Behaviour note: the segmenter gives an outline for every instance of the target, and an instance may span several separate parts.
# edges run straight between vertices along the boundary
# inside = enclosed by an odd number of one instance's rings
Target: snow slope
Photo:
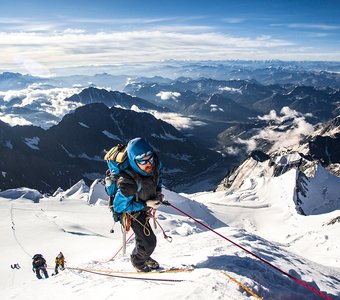
[[[340,232],[340,223],[328,224],[340,215],[340,179],[332,175],[320,165],[316,165],[313,177],[304,179],[303,195],[299,197],[301,202],[298,207],[296,202],[297,192],[296,188],[301,179],[296,177],[301,173],[294,168],[280,176],[273,178],[267,162],[258,163],[252,167],[253,171],[246,176],[239,175],[233,184],[237,183],[237,188],[216,192],[212,197],[211,193],[191,194],[191,198],[202,202],[211,209],[216,217],[228,224],[259,235],[267,239],[278,243],[290,250],[311,260],[340,269],[340,244],[339,240]],[[301,206],[306,215],[298,213]]]
[[[1,299],[82,299],[111,299],[123,297],[127,299],[143,298],[154,299],[257,299],[243,289],[235,280],[265,299],[322,299],[310,291],[252,256],[189,219],[170,207],[161,207],[157,214],[159,223],[173,239],[172,244],[165,240],[159,227],[155,231],[158,238],[158,245],[153,256],[163,267],[182,267],[186,265],[196,266],[193,272],[157,274],[134,274],[129,276],[185,280],[181,282],[162,282],[116,278],[79,271],[71,268],[83,268],[105,272],[116,271],[134,272],[129,260],[129,254],[133,248],[133,241],[127,245],[127,255],[119,254],[114,261],[101,263],[114,255],[121,246],[121,232],[116,223],[114,235],[109,232],[112,225],[111,217],[106,205],[88,205],[88,190],[79,182],[74,188],[51,197],[42,199],[38,202],[9,193],[4,198],[0,198],[1,252],[0,285]],[[299,220],[289,200],[290,184],[291,171],[273,180],[245,183],[238,194],[227,195],[223,192],[188,195],[196,201],[166,190],[165,197],[175,206],[212,227],[219,233],[292,275],[304,281],[333,299],[340,299],[340,272],[336,251],[340,243],[332,237],[339,236],[339,223],[322,228],[321,224],[336,214],[308,216],[308,222]],[[54,259],[60,250],[64,253],[68,269],[46,280],[37,280],[31,269],[31,257],[36,253],[42,253],[48,261],[50,275],[53,271]],[[304,253],[303,245],[295,246],[300,242],[312,248],[317,238],[322,236],[323,228],[328,229],[329,238],[320,244],[319,255],[311,258],[308,252]],[[311,228],[314,222],[314,233],[302,234],[304,226]],[[21,269],[11,269],[10,265],[19,262]],[[274,204],[274,199],[282,196],[281,202]],[[292,238],[284,238],[288,230],[292,234]],[[293,242],[300,235],[307,235]],[[291,239],[292,246],[286,242]]]

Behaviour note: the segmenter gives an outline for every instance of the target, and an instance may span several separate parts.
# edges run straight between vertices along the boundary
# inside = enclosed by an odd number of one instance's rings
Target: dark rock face
[[[314,159],[320,161],[323,166],[327,166],[333,164],[340,163],[340,116],[333,119],[325,124],[321,130],[320,134],[313,137],[308,142],[310,156]]]
[[[108,91],[104,89],[100,89],[92,87],[90,87],[83,90],[78,94],[73,95],[65,100],[70,101],[79,102],[85,104],[102,103],[109,107],[115,106],[119,106],[124,108],[129,109],[134,105],[143,110],[151,109],[159,111],[164,111],[164,108],[153,104],[146,100],[137,97],[133,97],[124,93],[116,91]]]
[[[250,156],[255,160],[261,162],[263,162],[271,158],[270,157],[270,156],[263,152],[259,150],[255,150],[250,153]]]
[[[213,168],[223,163],[222,157],[217,153],[208,149],[184,136],[172,126],[146,113],[137,113],[133,111],[107,107],[106,105],[95,103],[78,108],[72,113],[65,116],[59,124],[46,130],[32,126],[21,126],[11,127],[0,121],[0,172],[1,179],[0,188],[5,189],[26,186],[44,192],[52,192],[59,187],[66,188],[84,178],[88,184],[95,178],[104,176],[106,165],[103,159],[105,152],[118,143],[126,143],[132,138],[139,136],[146,138],[159,154],[164,166],[164,182],[167,187],[175,189],[177,185],[185,183],[189,185],[192,179],[212,167],[212,176],[214,176]]]

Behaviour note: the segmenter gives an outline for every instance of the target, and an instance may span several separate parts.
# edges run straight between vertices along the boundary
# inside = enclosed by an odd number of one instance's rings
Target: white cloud
[[[85,33],[85,30],[81,29],[74,29],[68,28],[64,30],[64,33],[67,34],[80,34]]]
[[[242,140],[244,139],[238,138],[236,142],[240,144],[245,144],[247,146],[247,150],[250,152],[256,149],[257,145],[256,139]]]
[[[0,120],[1,120],[6,123],[12,126],[20,125],[21,126],[28,125],[32,125],[32,123],[21,117],[15,115],[9,114],[4,114],[0,113]]]
[[[278,115],[275,110],[270,111],[270,113],[262,116],[258,116],[258,119],[266,121],[272,121],[277,125],[273,126],[269,126],[261,130],[249,140],[243,140],[239,139],[238,142],[247,145],[248,151],[252,151],[256,149],[257,145],[257,140],[267,140],[273,143],[273,145],[270,151],[273,151],[278,149],[292,146],[298,144],[303,137],[311,133],[314,129],[312,125],[305,121],[305,115],[298,112],[287,107],[283,107],[280,112],[281,115]],[[276,130],[278,125],[289,119],[292,119],[292,123],[290,127],[285,127],[286,125],[280,127],[281,130]]]
[[[61,118],[66,114],[82,105],[79,103],[63,100],[81,91],[79,88],[60,88],[42,89],[36,84],[31,84],[28,88],[16,91],[12,90],[4,92],[0,91],[0,96],[7,102],[15,98],[21,99],[21,102],[14,104],[15,107],[23,107],[46,112],[55,116]],[[30,124],[41,126],[45,128],[54,124],[38,124],[39,120],[35,119],[30,120],[30,115],[19,116],[11,114],[6,116],[0,116],[1,120],[12,125],[32,125]]]
[[[245,21],[245,19],[241,18],[224,18],[223,21],[227,23],[234,24],[236,24],[241,23]]]
[[[156,117],[154,118],[160,119],[172,125],[177,129],[179,130],[184,129],[191,129],[196,126],[202,126],[206,125],[204,122],[200,121],[196,121],[188,117],[175,113],[161,113],[155,111],[151,113]]]
[[[237,93],[242,94],[242,90],[240,88],[224,87],[220,87],[219,90],[228,92],[233,93]]]
[[[67,67],[85,65],[99,65],[135,62],[155,61],[171,59],[184,60],[205,60],[250,59],[265,60],[269,59],[296,60],[340,60],[338,51],[330,51],[313,48],[304,48],[302,44],[296,44],[290,40],[281,39],[274,36],[263,35],[255,36],[249,35],[237,36],[220,32],[216,27],[202,25],[191,22],[200,19],[206,20],[207,16],[191,17],[143,18],[114,18],[110,19],[80,18],[64,18],[59,16],[58,20],[50,21],[41,21],[28,18],[19,20],[13,20],[6,18],[0,18],[1,31],[0,36],[0,59],[3,69],[13,69],[20,72],[20,67],[24,69],[23,62],[30,60],[48,69],[54,67]],[[293,28],[304,28],[327,31],[338,29],[340,27],[321,24],[274,24],[270,26],[283,26]],[[223,22],[231,24],[243,23],[245,20],[241,18],[224,18]]]
[[[156,95],[156,96],[161,98],[161,100],[165,100],[174,99],[174,100],[180,96],[182,95],[178,92],[168,92],[162,91],[157,94]]]
[[[179,130],[184,129],[192,129],[196,126],[203,126],[207,124],[203,122],[191,119],[190,117],[184,116],[177,113],[168,113],[160,112],[153,110],[142,110],[135,105],[133,105],[130,109],[136,112],[146,112],[153,115],[154,117],[170,124]]]
[[[28,71],[28,73],[34,76],[45,77],[49,77],[52,75],[47,67],[35,60],[21,56],[18,56],[16,59],[17,64],[21,65],[25,68],[24,69]]]
[[[81,30],[66,30],[62,31],[44,32],[0,32],[0,46],[2,50],[0,56],[3,66],[20,66],[25,68],[24,63],[28,61],[35,62],[47,68],[82,65],[110,64],[115,63],[145,61],[154,61],[168,59],[223,59],[234,58],[237,54],[239,59],[250,51],[260,53],[267,49],[289,47],[292,43],[284,40],[274,39],[270,37],[248,38],[241,38],[219,33],[199,33],[171,32],[159,30],[141,30],[106,32],[85,32]]]
[[[325,24],[307,24],[302,23],[298,24],[289,24],[288,27],[293,28],[310,29],[328,30],[336,30],[340,29],[340,26],[329,25]]]
[[[235,155],[235,156],[239,154],[240,150],[240,149],[235,147],[229,146],[231,147],[227,147],[224,149],[227,154],[231,155]]]

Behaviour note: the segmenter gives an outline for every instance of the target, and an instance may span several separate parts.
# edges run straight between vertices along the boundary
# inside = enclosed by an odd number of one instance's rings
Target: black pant
[[[42,279],[42,277],[40,273],[40,270],[42,270],[44,274],[44,277],[47,278],[48,278],[48,274],[46,268],[44,267],[39,268],[35,269],[36,275],[36,276],[38,279]]]
[[[58,274],[58,269],[60,266],[63,271],[64,269],[64,262],[60,264],[56,263],[55,268],[55,274]]]
[[[131,221],[131,226],[135,234],[135,238],[136,242],[134,250],[132,252],[131,258],[134,264],[142,264],[150,257],[154,250],[156,246],[157,242],[156,237],[151,228],[148,220],[147,222],[147,214],[144,210],[137,216],[136,221],[133,217]]]

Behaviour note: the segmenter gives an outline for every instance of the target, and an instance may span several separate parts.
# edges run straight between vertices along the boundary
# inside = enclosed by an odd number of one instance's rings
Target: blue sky
[[[8,70],[19,71],[29,65],[48,73],[49,68],[90,65],[119,64],[129,62],[158,61],[170,59],[187,60],[271,59],[292,60],[315,60],[340,61],[340,0],[281,1],[257,0],[192,1],[134,0],[89,1],[85,0],[60,1],[12,1],[2,1],[0,8],[0,70]]]

